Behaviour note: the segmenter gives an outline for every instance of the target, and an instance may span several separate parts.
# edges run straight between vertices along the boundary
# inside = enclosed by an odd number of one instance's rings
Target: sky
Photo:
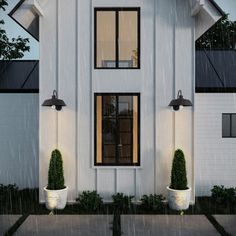
[[[4,28],[6,31],[9,38],[18,37],[19,35],[23,37],[24,38],[29,38],[30,44],[30,52],[25,52],[24,55],[23,60],[38,60],[39,56],[39,45],[37,40],[35,39],[29,34],[20,26],[10,17],[9,18],[8,14],[14,7],[19,1],[20,0],[8,0],[8,6],[6,7],[6,11],[2,11],[1,9],[0,14],[1,14],[0,19],[4,18],[3,19],[5,23]],[[4,14],[3,16],[2,18],[2,14]]]
[[[229,13],[230,14],[229,16],[230,20],[236,21],[236,0],[215,0],[218,5],[222,8],[225,13]]]
[[[18,2],[20,0],[12,0],[8,1],[8,5],[5,12],[1,11],[1,13],[5,14],[3,16],[1,15],[1,19],[2,17],[5,23],[4,29],[5,28],[7,32],[7,33],[10,38],[15,37],[19,35],[25,38],[29,38],[30,42],[30,52],[26,52],[23,58],[21,59],[26,60],[37,60],[39,57],[39,44],[37,40],[36,40],[30,35],[13,20],[7,15],[13,8]],[[229,13],[229,17],[231,20],[236,21],[236,0],[215,0],[218,5],[222,8],[224,12]]]

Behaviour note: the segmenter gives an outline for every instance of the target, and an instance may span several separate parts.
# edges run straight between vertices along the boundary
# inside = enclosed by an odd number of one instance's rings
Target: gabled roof
[[[41,9],[39,6],[37,1],[29,0],[19,0],[15,7],[12,10],[8,15],[22,27],[32,36],[37,40],[39,40],[39,17],[42,13]]]
[[[195,38],[195,41],[209,29],[219,20],[221,19],[221,17],[225,15],[224,11],[222,10],[214,0],[190,0],[191,12],[192,16],[196,18]]]

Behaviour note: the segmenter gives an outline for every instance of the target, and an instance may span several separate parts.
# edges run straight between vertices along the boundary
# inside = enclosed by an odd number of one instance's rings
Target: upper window
[[[222,114],[222,137],[231,137],[236,138],[236,114]]]
[[[136,69],[140,68],[140,8],[95,8],[95,14],[94,18],[95,22],[94,26],[95,46],[94,50],[95,54],[94,58],[95,60],[95,68],[99,69],[100,68],[105,69],[109,68],[126,69]]]
[[[124,165],[124,166],[131,165],[136,166],[140,164],[139,157],[139,94],[95,94],[95,165],[113,165],[117,166]]]

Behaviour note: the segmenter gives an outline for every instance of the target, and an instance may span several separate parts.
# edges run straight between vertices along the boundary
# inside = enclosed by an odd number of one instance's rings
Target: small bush
[[[129,196],[125,195],[122,193],[119,193],[112,195],[113,202],[115,209],[115,210],[119,210],[121,212],[127,211],[131,209],[132,207],[132,198],[133,200],[134,196]]]
[[[220,204],[225,205],[230,204],[228,205],[235,204],[236,202],[236,188],[226,188],[222,185],[220,186],[214,185],[211,191],[212,195],[211,194],[212,199],[216,204]]]
[[[11,185],[13,184],[6,185],[0,184],[0,201],[1,203],[5,203],[11,201],[17,196],[19,191],[17,186],[15,184]]]
[[[102,208],[103,204],[102,198],[100,196],[96,191],[83,191],[76,200],[80,205],[83,210],[90,213],[96,212],[98,211]]]
[[[141,205],[145,210],[156,211],[160,210],[164,208],[163,200],[165,199],[162,195],[152,194],[148,195],[150,196],[146,195],[143,195],[142,199],[141,197]]]
[[[187,184],[187,179],[186,166],[184,154],[182,150],[179,149],[175,151],[174,157],[172,165],[171,178],[171,183],[170,188],[177,190],[184,190],[188,189]]]
[[[64,183],[64,175],[63,166],[63,162],[61,154],[59,150],[55,149],[56,150],[52,151],[49,167],[48,174],[48,184],[47,189],[52,190],[58,190],[63,189],[65,188]]]

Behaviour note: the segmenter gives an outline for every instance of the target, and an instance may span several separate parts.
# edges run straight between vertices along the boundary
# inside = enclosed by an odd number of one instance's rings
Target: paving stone
[[[113,217],[110,215],[30,215],[17,231],[15,235],[20,236],[33,236],[31,235],[38,236],[36,235],[45,236],[65,236],[63,235],[70,236],[79,235],[88,236],[94,235],[99,236],[108,236],[112,235],[112,229],[111,231]]]
[[[215,218],[221,226],[223,226],[226,232],[231,233],[229,234],[234,235],[236,236],[236,215],[214,215]]]
[[[5,232],[21,217],[21,215],[0,215],[0,235],[4,235]]]
[[[176,215],[122,215],[121,218],[121,223],[122,235],[137,236],[197,236],[215,236],[219,235],[215,228],[212,225],[205,216],[201,215],[182,215],[184,216]]]

